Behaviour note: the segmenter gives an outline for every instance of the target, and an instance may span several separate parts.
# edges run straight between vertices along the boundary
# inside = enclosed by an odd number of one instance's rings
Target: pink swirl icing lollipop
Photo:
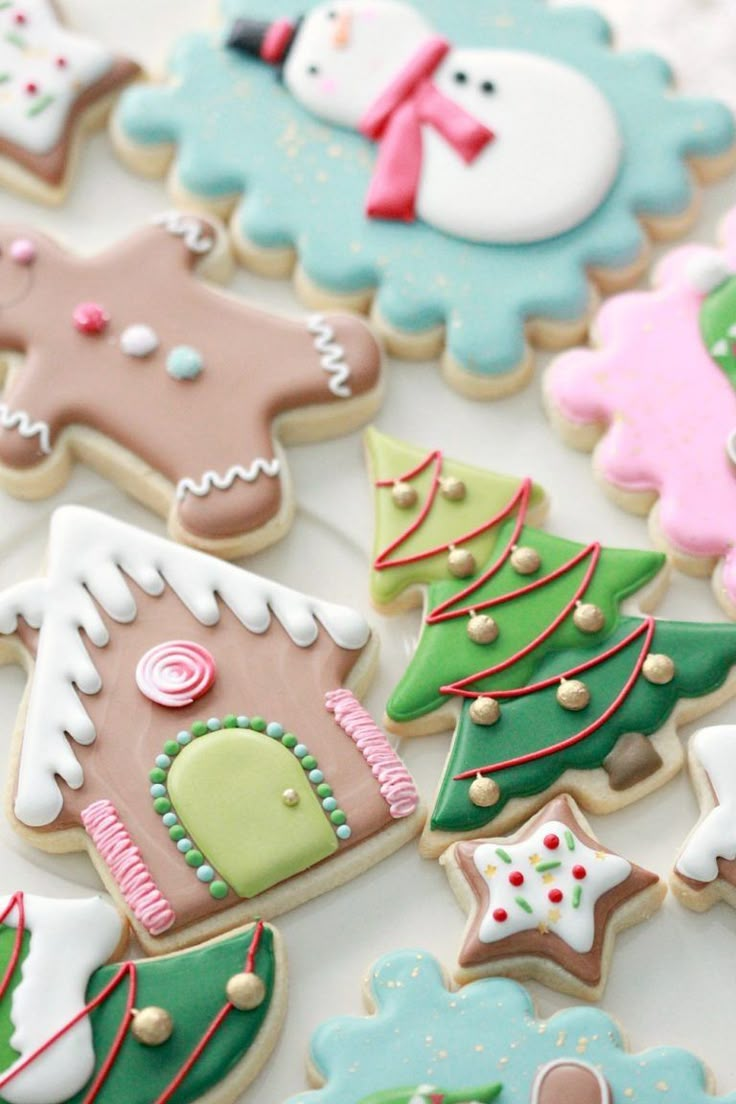
[[[201,645],[188,641],[170,641],[155,646],[145,653],[139,661],[136,670],[136,683],[143,694],[155,703],[172,708],[180,708],[191,704],[209,690],[216,678],[216,666],[212,655]]]

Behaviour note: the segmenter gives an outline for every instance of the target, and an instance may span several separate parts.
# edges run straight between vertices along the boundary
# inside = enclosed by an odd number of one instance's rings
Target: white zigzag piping
[[[11,411],[7,404],[0,402],[0,427],[11,430],[16,429],[22,437],[29,438],[39,436],[41,451],[45,454],[50,454],[52,450],[50,442],[50,429],[49,424],[41,420],[33,421],[25,410]]]
[[[276,477],[280,475],[280,463],[278,459],[267,460],[262,458],[256,458],[247,469],[240,464],[230,467],[222,476],[213,470],[205,472],[198,482],[188,477],[181,480],[177,486],[176,495],[177,499],[182,500],[188,492],[199,497],[204,497],[214,488],[220,490],[228,490],[238,478],[250,484],[262,474],[271,477]]]
[[[214,242],[212,235],[207,233],[200,219],[194,216],[172,210],[153,217],[152,221],[154,225],[161,226],[171,234],[181,237],[190,251],[195,253],[204,255],[212,249]]]
[[[308,321],[308,331],[315,336],[315,347],[321,355],[321,365],[330,377],[328,385],[331,392],[339,398],[351,398],[352,392],[348,382],[351,372],[349,364],[345,361],[345,349],[334,341],[335,333],[322,314],[313,314]]]

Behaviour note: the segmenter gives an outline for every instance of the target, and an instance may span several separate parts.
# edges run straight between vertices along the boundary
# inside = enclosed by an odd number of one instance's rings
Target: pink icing
[[[353,741],[371,767],[373,774],[380,786],[380,792],[389,807],[390,814],[395,820],[410,816],[417,808],[419,799],[413,780],[405,766],[389,743],[386,736],[376,725],[372,718],[349,691],[341,689],[326,693],[325,702],[327,710],[334,714],[336,721]]]
[[[154,703],[171,708],[179,708],[190,705],[210,689],[216,679],[216,665],[212,656],[202,645],[186,641],[170,641],[156,646],[147,651],[138,663],[136,670],[136,682],[142,693]]]
[[[731,603],[736,603],[736,471],[727,454],[726,442],[736,427],[736,391],[705,349],[700,333],[699,314],[703,298],[688,278],[694,259],[715,255],[724,257],[732,271],[736,271],[736,209],[728,218],[724,253],[692,245],[672,252],[658,270],[658,288],[652,292],[623,294],[610,300],[599,314],[597,325],[598,350],[580,349],[560,356],[549,370],[546,387],[551,402],[567,421],[580,425],[600,424],[606,430],[595,451],[595,466],[613,486],[631,492],[654,491],[659,495],[658,524],[671,547],[694,557],[723,558],[722,582]]]
[[[174,910],[155,884],[152,876],[112,803],[106,800],[98,800],[81,812],[81,819],[99,855],[103,859],[132,913],[151,935],[157,936],[169,929],[176,919]]]

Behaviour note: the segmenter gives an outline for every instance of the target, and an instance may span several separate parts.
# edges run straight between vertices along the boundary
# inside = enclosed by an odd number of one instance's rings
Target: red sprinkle
[[[547,849],[551,850],[555,850],[559,847],[560,843],[559,837],[555,834],[548,834],[544,839],[544,845]]]
[[[505,922],[508,918],[508,914],[506,910],[502,908],[496,908],[493,913],[493,919],[498,922],[501,923]]]
[[[584,866],[580,865],[575,865],[572,870],[572,874],[575,879],[579,881],[585,879],[587,875],[587,872]]]
[[[75,307],[72,318],[75,328],[81,333],[87,335],[97,335],[102,333],[106,328],[109,322],[109,317],[106,311],[98,304],[91,302],[82,302]]]
[[[557,888],[554,888],[549,891],[548,897],[550,901],[554,904],[559,904],[563,899],[563,894],[561,890]]]
[[[14,22],[19,25],[23,25],[27,23],[27,18],[25,14],[21,12],[17,12],[14,17]]]
[[[38,91],[38,86],[36,82],[30,81],[25,84],[25,91],[30,95],[35,95]]]
[[[520,871],[513,871],[509,876],[509,880],[510,884],[516,887],[519,887],[523,885],[525,880],[523,873]]]
[[[66,68],[68,64],[66,57],[62,56],[58,56],[55,60],[55,63],[58,68]]]

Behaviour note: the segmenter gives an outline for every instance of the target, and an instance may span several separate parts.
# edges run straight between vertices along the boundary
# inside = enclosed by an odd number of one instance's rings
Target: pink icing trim
[[[699,558],[724,557],[722,581],[731,602],[736,603],[736,474],[726,451],[726,442],[736,426],[736,392],[705,349],[699,329],[699,313],[703,297],[691,285],[686,276],[693,259],[713,251],[688,246],[669,255],[658,271],[663,284],[655,292],[620,295],[609,301],[598,317],[598,336],[603,348],[575,350],[556,359],[547,378],[548,397],[566,420],[582,426],[598,423],[605,432],[595,451],[595,466],[614,487],[633,492],[654,491],[659,495],[658,523],[668,543],[679,551]],[[726,258],[732,265],[736,251],[736,217],[729,218]]]
[[[205,694],[212,686],[216,677],[216,665],[211,653],[201,645],[188,641],[171,641],[152,647],[140,660],[136,669],[136,683],[141,692],[154,703],[171,708],[180,708],[191,704]]]
[[[351,738],[371,768],[374,776],[380,784],[380,793],[388,805],[392,817],[397,820],[411,815],[418,807],[419,797],[411,775],[372,718],[349,691],[341,689],[326,693],[325,702],[327,710],[334,714],[336,722]]]
[[[173,908],[157,887],[149,870],[143,861],[139,848],[135,845],[112,803],[107,800],[98,800],[81,812],[81,819],[100,856],[105,862],[123,897],[133,914],[151,935],[156,936],[161,934],[172,926],[176,918]]]

